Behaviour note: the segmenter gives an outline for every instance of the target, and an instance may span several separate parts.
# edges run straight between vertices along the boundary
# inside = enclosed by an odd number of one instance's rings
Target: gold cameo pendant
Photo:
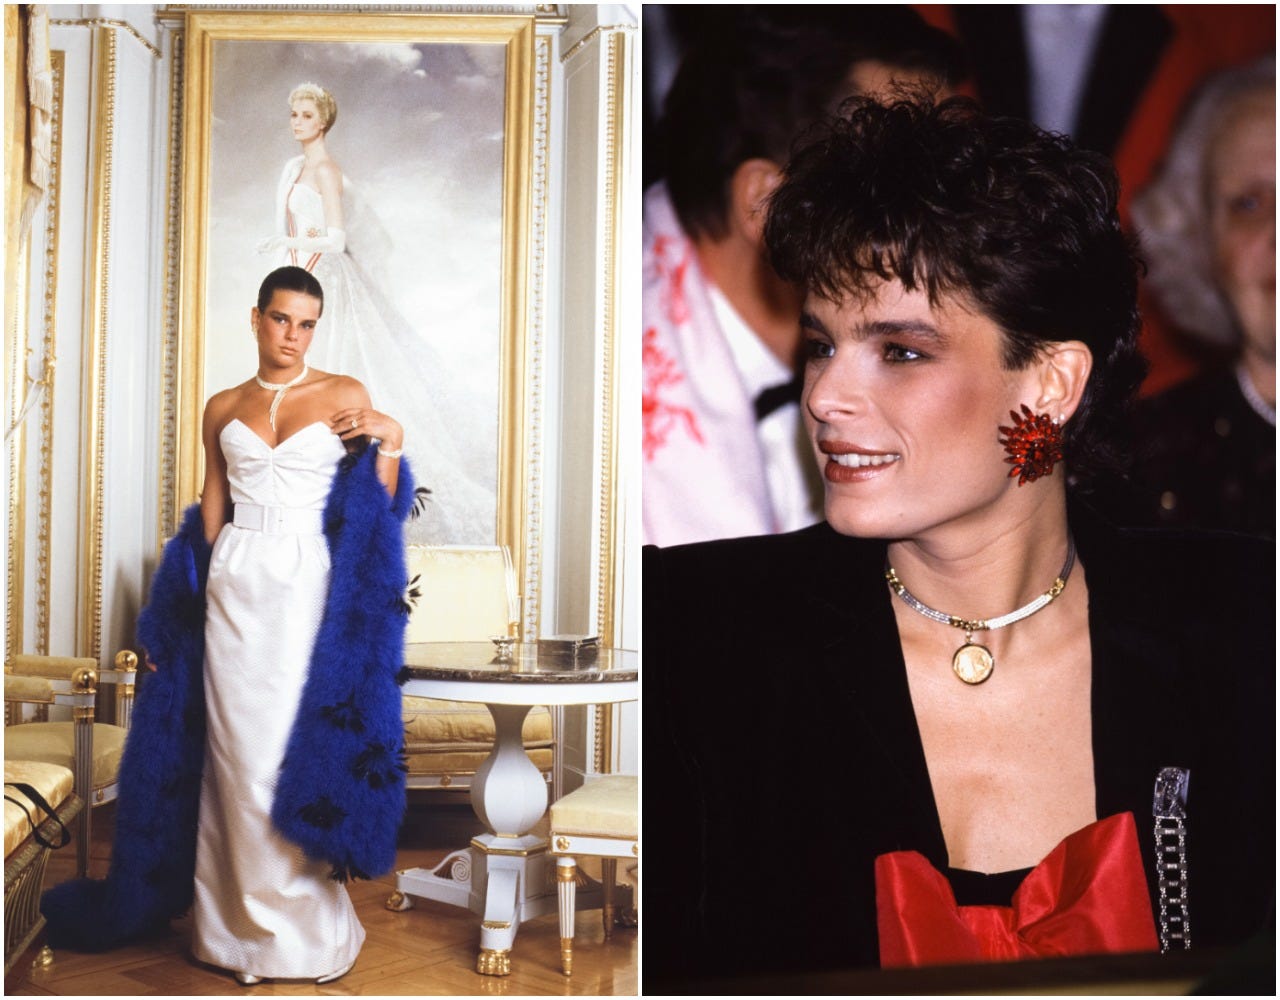
[[[959,679],[967,684],[976,685],[986,681],[994,669],[994,660],[992,654],[985,646],[968,641],[957,650],[953,657],[953,671]]]

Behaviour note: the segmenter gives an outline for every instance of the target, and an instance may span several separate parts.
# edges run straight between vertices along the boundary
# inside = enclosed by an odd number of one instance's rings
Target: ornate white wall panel
[[[565,220],[563,350],[560,367],[562,419],[557,573],[563,581],[555,631],[599,633],[603,642],[617,645],[636,640],[625,601],[635,593],[626,589],[625,524],[629,490],[638,466],[625,464],[621,438],[635,404],[628,370],[637,360],[626,346],[639,344],[638,336],[629,337],[621,306],[626,300],[625,246],[630,244],[622,211],[634,171],[631,143],[632,99],[636,84],[634,23],[624,7],[585,8],[562,37],[566,110]],[[584,719],[569,712],[565,721],[565,789],[573,788],[584,771],[635,769],[635,715],[600,705]]]
[[[131,642],[144,572],[140,520],[155,493],[145,474],[145,430],[153,419],[138,385],[146,378],[146,345],[153,335],[147,262],[151,156],[151,97],[158,52],[141,31],[96,11],[54,7],[51,46],[63,54],[56,226],[49,226],[48,202],[36,222],[33,254],[49,254],[52,271],[32,276],[28,339],[38,358],[51,340],[57,361],[55,386],[47,405],[47,421],[31,422],[22,490],[27,508],[25,554],[20,571],[24,603],[23,649],[106,657]]]
[[[54,655],[79,655],[78,634],[83,597],[80,565],[82,445],[81,421],[82,375],[86,325],[85,276],[87,258],[89,195],[87,179],[93,121],[93,60],[94,38],[92,29],[54,26],[51,30],[51,48],[64,51],[58,223],[56,234],[56,294],[50,303],[53,316],[45,317],[43,281],[33,272],[28,327],[29,343],[46,318],[56,326],[56,372],[50,424],[49,462],[45,473],[33,473],[29,464],[22,487],[29,512],[41,490],[49,492],[47,575],[41,575],[31,557],[38,543],[39,524],[29,517],[23,587],[28,609],[23,647],[32,650],[45,646]],[[47,600],[47,635],[37,637],[32,631],[34,604]],[[43,240],[37,250],[35,235],[43,233],[43,216],[33,225],[33,256],[44,255]],[[34,428],[27,427],[28,442]]]
[[[154,368],[148,367],[149,346],[157,340],[157,315],[152,305],[157,278],[152,266],[153,192],[157,187],[152,154],[152,109],[159,67],[157,54],[130,33],[116,29],[114,101],[112,123],[112,181],[109,214],[108,274],[102,457],[103,496],[101,646],[92,653],[109,660],[120,647],[132,645],[134,624],[143,602],[144,573],[153,545],[157,493],[153,478],[144,474],[155,451],[155,429],[158,420]]]

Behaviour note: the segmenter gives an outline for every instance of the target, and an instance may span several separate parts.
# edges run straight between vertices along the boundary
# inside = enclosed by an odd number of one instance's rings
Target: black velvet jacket
[[[913,848],[943,871],[947,860],[883,571],[886,543],[842,537],[825,524],[791,534],[646,550],[644,568],[644,824],[646,833],[643,972],[646,992],[702,975],[814,971],[878,965],[873,860],[880,853]],[[1089,587],[1094,762],[1098,818],[1133,811],[1156,910],[1152,808],[1155,774],[1166,765],[1190,768],[1187,831],[1191,941],[1196,948],[1241,942],[1273,920],[1275,827],[1275,569],[1273,545],[1234,537],[1114,529],[1073,508],[1071,526]]]

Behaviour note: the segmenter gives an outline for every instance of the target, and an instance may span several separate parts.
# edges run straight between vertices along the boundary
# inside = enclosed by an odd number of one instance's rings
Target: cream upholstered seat
[[[91,807],[112,801],[116,795],[116,782],[132,712],[137,656],[128,649],[117,654],[113,670],[100,671],[96,659],[19,655],[5,663],[6,725],[4,755],[7,762],[43,762],[68,768],[74,776],[74,790],[79,799]],[[91,826],[91,808],[82,810],[77,828],[77,874],[86,874]],[[115,684],[115,723],[96,722],[97,685],[101,682]],[[71,707],[71,721],[48,721],[48,707],[55,704]],[[22,707],[25,703],[36,706],[29,720]]]
[[[518,635],[520,612],[513,567],[506,547],[410,546],[407,553],[412,609],[406,632],[406,642],[488,641],[492,636]],[[492,717],[484,705],[408,696],[403,699],[408,787],[423,789],[467,790],[477,769],[491,751],[495,737]],[[523,735],[526,752],[545,777],[550,777],[554,759],[554,738],[551,712],[545,707],[535,707],[524,721]]]
[[[5,884],[4,923],[6,977],[17,960],[33,942],[45,923],[39,907],[50,849],[35,836],[38,828],[46,842],[56,843],[56,835],[82,808],[81,800],[73,793],[74,776],[69,768],[42,762],[5,760],[4,774],[6,802],[4,806]],[[10,785],[15,782],[31,786],[55,812],[52,818],[22,791]]]
[[[550,810],[550,852],[556,856],[562,966],[565,976],[571,975],[577,884],[577,857],[590,856],[601,857],[604,934],[606,939],[612,936],[615,919],[614,897],[617,858],[638,858],[638,778],[628,775],[601,775],[553,803]]]

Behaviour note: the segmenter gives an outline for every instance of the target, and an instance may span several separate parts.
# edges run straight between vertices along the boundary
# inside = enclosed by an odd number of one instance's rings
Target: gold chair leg
[[[602,916],[604,928],[604,936],[607,941],[612,938],[615,924],[615,889],[617,860],[613,858],[601,858],[602,876]]]
[[[573,944],[576,898],[576,863],[572,857],[558,857],[556,870],[561,946],[561,958],[563,974],[567,977],[572,975]]]

